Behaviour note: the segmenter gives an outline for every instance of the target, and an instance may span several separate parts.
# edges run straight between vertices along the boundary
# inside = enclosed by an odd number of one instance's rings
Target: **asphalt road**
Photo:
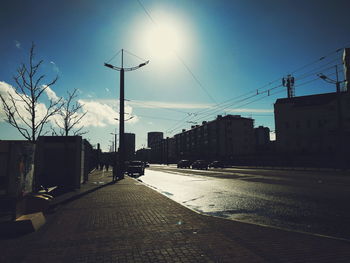
[[[153,165],[146,170],[145,176],[138,177],[140,180],[176,201],[200,213],[253,223],[278,227],[285,229],[307,232],[350,240],[350,172],[324,171],[309,171],[246,169],[231,168],[203,170],[178,169],[173,165],[169,166]]]

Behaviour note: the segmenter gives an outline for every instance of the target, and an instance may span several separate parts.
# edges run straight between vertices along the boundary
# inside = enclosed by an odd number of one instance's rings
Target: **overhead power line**
[[[179,60],[190,74],[192,77],[196,82],[202,89],[207,95],[214,103],[217,103],[213,97],[211,96],[207,90],[189,67],[182,58],[175,50],[174,52]]]
[[[137,1],[143,10],[152,22],[156,25],[156,22],[155,22],[150,14],[145,7],[141,2],[142,1],[137,0]]]
[[[248,100],[254,97],[267,93],[267,95],[259,99],[248,102],[250,104],[259,100],[285,91],[284,89],[280,91],[272,93],[273,90],[282,87],[282,85],[278,85],[269,89],[262,90],[258,89],[258,92],[255,94],[242,99],[242,100],[231,102],[233,100],[227,100],[231,103],[224,103],[215,105],[215,107],[203,111],[193,115],[189,115],[184,118],[182,122],[174,126],[167,130],[167,132],[172,132],[178,129],[180,125],[183,125],[185,121],[190,122],[199,122],[204,119],[208,117],[216,114],[221,111],[223,111],[234,105],[246,100]],[[327,63],[322,65],[322,66],[307,72],[307,74],[302,75],[302,80],[311,76],[314,76],[321,71],[325,72],[335,67],[334,65],[327,67],[323,67],[331,63]],[[317,80],[319,80],[319,76],[309,81],[304,82],[295,86],[298,87],[308,84]],[[199,115],[203,115],[204,112],[206,114],[197,118],[195,117]],[[336,73],[331,73],[330,76],[334,75]],[[242,107],[246,105],[246,104],[239,106]],[[246,94],[253,93],[250,92]],[[231,109],[236,109],[236,107]],[[331,61],[334,62],[334,60]]]
[[[272,88],[261,91],[262,88],[269,86],[276,82],[282,80],[279,78],[258,89],[255,89],[245,94],[237,97],[249,96],[241,100],[233,102],[231,102],[237,98],[230,99],[220,103],[216,103],[214,106],[207,109],[191,113],[185,113],[187,114],[183,119],[178,122],[179,123],[166,131],[172,131],[176,129],[179,125],[183,125],[184,122],[194,122],[207,117],[221,110],[227,109],[233,105],[260,95],[268,93],[267,95],[252,101],[240,106],[241,107],[257,101],[262,99],[285,91],[284,89],[272,93],[272,90],[282,87],[282,85],[279,85]],[[343,48],[348,46],[350,43],[347,43],[346,45],[331,52],[296,69],[290,72],[294,74],[303,70],[315,64],[325,61],[335,54],[339,54],[339,53]],[[325,66],[329,65],[340,58],[336,58],[326,63],[315,69],[315,68],[310,71],[304,73],[300,76],[294,77],[298,80],[305,79],[316,74],[318,70],[322,71],[326,71],[331,69],[331,67],[325,68]],[[183,59],[175,51],[175,53],[182,64],[190,74],[196,82],[203,90],[214,103],[215,101],[213,97],[212,97],[192,71],[187,65]],[[152,22],[157,25],[155,21],[140,0],[137,1],[143,10]],[[298,87],[310,83],[319,79],[320,78],[315,78],[295,86]],[[254,92],[256,93],[253,95],[249,95]],[[205,116],[197,117],[201,115]]]

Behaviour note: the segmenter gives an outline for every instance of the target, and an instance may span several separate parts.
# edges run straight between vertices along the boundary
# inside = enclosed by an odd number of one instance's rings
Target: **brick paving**
[[[69,197],[70,202],[65,202],[61,198],[61,205],[56,204],[56,212],[47,215],[47,223],[37,232],[18,238],[0,240],[0,262],[185,262],[350,262],[350,243],[343,241],[286,231],[197,214],[133,179],[127,177],[115,184],[109,184],[102,187],[93,182],[101,181],[108,182],[109,173],[101,174],[95,172],[91,178],[90,183],[77,192],[78,198]]]

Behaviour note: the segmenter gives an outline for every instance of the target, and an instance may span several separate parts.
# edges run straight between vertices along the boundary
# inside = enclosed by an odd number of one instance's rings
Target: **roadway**
[[[349,203],[350,197],[350,172],[328,171],[269,170],[265,169],[243,168],[232,168],[201,170],[179,169],[174,165],[167,166],[163,165],[152,165],[146,171],[144,176],[138,177],[141,181],[172,199],[200,213],[257,224],[266,225],[296,231],[300,231],[346,239],[350,240],[350,207]]]

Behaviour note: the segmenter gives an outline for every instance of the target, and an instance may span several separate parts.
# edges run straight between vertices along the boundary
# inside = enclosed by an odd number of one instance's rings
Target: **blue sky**
[[[135,132],[137,149],[146,144],[147,131],[163,131],[169,138],[178,132],[204,120],[212,120],[218,114],[235,114],[255,118],[255,126],[264,125],[274,131],[273,104],[277,98],[286,97],[286,91],[280,87],[271,90],[270,96],[263,98],[267,93],[246,99],[252,95],[280,85],[280,78],[292,72],[296,80],[296,96],[334,91],[335,87],[316,79],[319,72],[334,77],[334,65],[341,63],[341,51],[335,52],[339,47],[350,46],[350,21],[348,17],[350,3],[344,0],[326,1],[246,0],[228,1],[200,0],[157,1],[153,0],[103,1],[82,0],[78,1],[6,0],[1,2],[0,19],[0,92],[4,92],[14,85],[12,78],[20,62],[27,61],[31,41],[35,41],[37,59],[44,59],[42,70],[49,80],[57,74],[59,78],[57,84],[51,87],[57,96],[65,96],[66,92],[79,88],[79,102],[83,104],[88,114],[84,121],[85,129],[90,132],[84,136],[94,144],[100,143],[103,149],[107,150],[113,137],[110,133],[115,131],[118,123],[114,119],[118,113],[119,85],[119,73],[103,66],[122,48],[150,62],[147,66],[125,75],[126,112],[135,117],[126,123],[126,132]],[[20,134],[5,122],[0,121],[0,139],[21,139]],[[143,61],[125,52],[124,60],[125,66],[134,66]],[[109,62],[120,67],[121,53]],[[233,99],[218,110],[213,105]],[[326,55],[325,60],[318,59]],[[202,115],[197,113],[206,110]]]

